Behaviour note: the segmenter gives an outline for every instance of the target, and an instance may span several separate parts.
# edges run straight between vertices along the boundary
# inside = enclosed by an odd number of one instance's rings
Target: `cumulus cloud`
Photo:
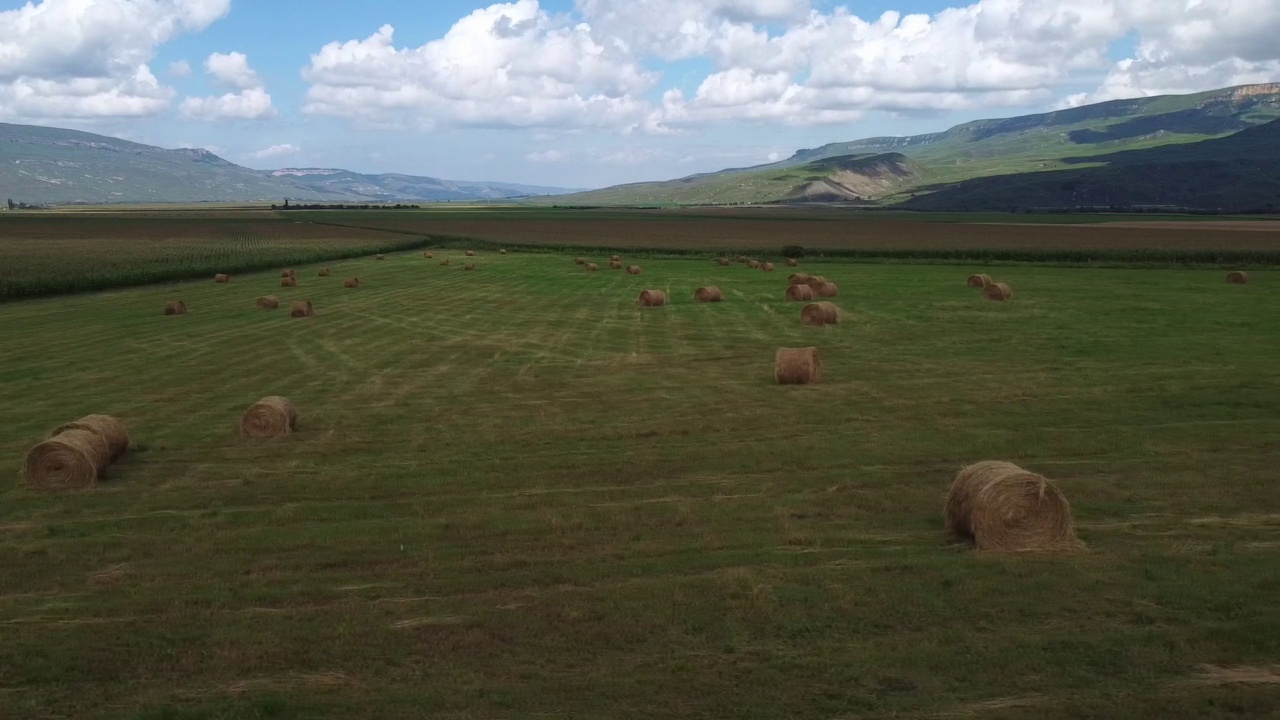
[[[205,70],[219,85],[236,90],[219,96],[191,97],[184,99],[179,108],[179,113],[183,118],[206,121],[241,120],[257,120],[275,117],[277,112],[257,73],[251,68],[245,55],[236,51],[228,54],[212,53],[205,62]]]
[[[178,60],[170,63],[168,67],[169,74],[175,77],[185,78],[191,76],[192,72],[192,68],[188,62],[184,60]]]
[[[183,34],[202,30],[229,12],[230,0],[44,0],[0,13],[0,117],[34,119],[130,117],[156,114],[170,105],[174,92],[158,82],[148,65],[159,46]]]
[[[561,151],[552,149],[544,151],[531,153],[525,156],[529,162],[543,163],[562,162],[567,160],[567,155]]]
[[[295,144],[277,144],[249,154],[249,157],[260,160],[295,154],[301,151],[300,147]]]

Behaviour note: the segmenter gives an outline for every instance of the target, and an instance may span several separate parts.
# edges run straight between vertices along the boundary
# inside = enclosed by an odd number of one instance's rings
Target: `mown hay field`
[[[840,325],[802,328],[797,304],[782,301],[787,276],[692,259],[638,259],[643,275],[585,271],[564,254],[478,253],[478,270],[465,273],[460,249],[331,262],[332,278],[300,265],[298,288],[280,288],[278,272],[0,304],[0,459],[9,481],[0,485],[0,717],[153,718],[934,718],[1203,718],[1258,717],[1280,713],[1280,493],[1275,460],[1280,441],[1280,275],[1258,270],[1248,286],[1227,286],[1220,271],[804,263],[839,285]],[[962,465],[1001,459],[1052,478],[1070,500],[1084,554],[1016,558],[981,554],[943,532],[942,501]],[[95,411],[122,417],[137,444],[93,491],[34,493],[19,478],[24,451],[57,425]],[[287,396],[299,410],[296,432],[273,442],[242,439],[239,418],[254,401]],[[812,346],[822,354],[822,385],[779,387],[772,382],[776,348]],[[965,278],[988,271],[1017,290],[1012,302],[987,302]],[[667,291],[671,305],[642,310],[635,299],[644,287]],[[286,308],[301,298],[315,303],[314,318],[289,319]],[[715,284],[725,301],[694,304],[693,290]],[[164,301],[182,298],[190,314],[165,318]],[[256,297],[278,295],[280,310],[256,310]]]

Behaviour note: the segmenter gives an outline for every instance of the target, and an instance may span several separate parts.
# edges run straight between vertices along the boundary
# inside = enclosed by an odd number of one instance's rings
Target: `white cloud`
[[[190,77],[192,73],[192,69],[189,63],[184,60],[180,60],[169,63],[168,71],[171,76],[185,78]]]
[[[295,154],[299,153],[302,149],[298,146],[293,144],[277,144],[255,152],[249,153],[249,157],[260,160]]]
[[[561,151],[552,149],[545,151],[531,153],[525,156],[527,161],[538,163],[548,163],[563,162],[567,159],[567,155]]]
[[[205,62],[205,70],[218,84],[237,90],[218,96],[196,97],[185,98],[179,108],[179,113],[183,118],[206,121],[241,120],[257,120],[275,117],[277,112],[257,73],[250,67],[246,56],[238,51],[228,54],[212,53]]]
[[[148,66],[159,46],[183,34],[202,30],[229,12],[230,0],[44,0],[0,13],[0,117],[40,120],[147,116],[163,111],[172,100],[173,91],[159,83]]]

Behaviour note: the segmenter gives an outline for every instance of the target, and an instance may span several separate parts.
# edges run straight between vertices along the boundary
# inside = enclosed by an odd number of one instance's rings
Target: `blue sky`
[[[835,0],[517,0],[506,3],[396,0],[359,4],[329,0],[50,0],[28,3],[0,0],[0,121],[75,127],[168,147],[200,146],[252,167],[316,166],[577,187],[659,179],[783,158],[799,148],[864,137],[937,131],[970,119],[1022,114],[1111,98],[1199,90],[1280,78],[1280,50],[1271,39],[1280,23],[1280,4],[1269,0],[1171,0],[1159,8],[1141,0],[1016,0],[839,2]]]

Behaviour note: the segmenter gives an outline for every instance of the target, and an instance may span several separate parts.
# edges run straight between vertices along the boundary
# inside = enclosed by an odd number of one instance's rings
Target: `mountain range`
[[[566,205],[731,204],[831,202],[935,210],[999,210],[1157,207],[1236,212],[1280,208],[1276,172],[1280,151],[1280,83],[1236,87],[1191,95],[1118,100],[1029,116],[965,123],[944,132],[916,136],[872,138],[801,150],[781,162],[691,176],[671,181],[632,184],[541,200]]]
[[[239,166],[203,149],[165,149],[91,133],[57,128],[0,123],[0,197],[30,204],[189,202],[234,202],[276,200],[337,203],[365,203],[507,199],[568,192],[566,189],[493,182],[465,182],[397,174],[366,175],[345,170],[316,168],[261,171]]]

